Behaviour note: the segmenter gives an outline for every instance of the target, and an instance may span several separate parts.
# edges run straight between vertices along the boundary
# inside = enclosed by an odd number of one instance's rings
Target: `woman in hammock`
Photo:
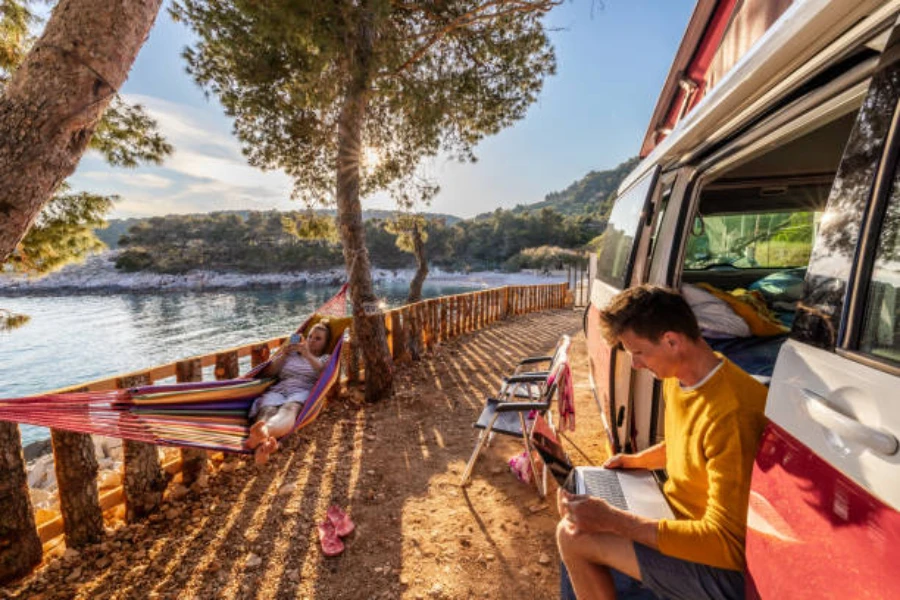
[[[260,374],[264,377],[278,377],[278,381],[253,403],[249,415],[254,421],[245,445],[253,450],[257,464],[264,464],[278,447],[277,439],[291,431],[299,412],[308,397],[329,357],[325,352],[329,346],[331,332],[327,324],[321,322],[313,326],[306,340],[301,336],[292,336],[269,366]]]

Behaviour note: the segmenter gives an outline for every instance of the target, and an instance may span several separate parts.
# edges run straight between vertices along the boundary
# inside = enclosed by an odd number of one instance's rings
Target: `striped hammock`
[[[77,392],[8,399],[0,399],[0,421],[23,423],[83,433],[102,435],[160,445],[244,453],[251,452],[242,446],[249,433],[250,424],[248,413],[252,403],[276,380],[259,376],[274,357],[254,368],[238,379],[143,386],[117,390]],[[322,318],[331,317],[332,346],[330,357],[309,397],[300,411],[291,432],[306,426],[316,419],[325,405],[327,393],[338,378],[345,331],[351,319],[346,317],[346,283],[337,294],[319,308],[297,331],[305,332]]]

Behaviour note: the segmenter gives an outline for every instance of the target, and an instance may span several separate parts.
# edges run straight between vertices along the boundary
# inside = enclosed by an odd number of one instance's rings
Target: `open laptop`
[[[674,519],[674,515],[656,481],[652,473],[644,470],[630,470],[608,469],[601,467],[573,467],[558,438],[540,415],[536,420],[531,435],[532,446],[537,450],[552,476],[556,479],[560,486],[571,490],[574,483],[575,493],[603,498],[618,508],[649,518],[658,519]]]
[[[652,519],[674,519],[674,515],[664,496],[651,472],[642,470],[606,469],[602,467],[575,467],[574,472],[575,493],[603,498],[618,508]]]

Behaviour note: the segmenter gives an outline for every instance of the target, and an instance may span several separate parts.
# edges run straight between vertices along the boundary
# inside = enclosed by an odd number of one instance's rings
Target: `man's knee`
[[[579,535],[571,523],[567,519],[563,518],[558,522],[556,530],[556,537],[557,545],[560,555],[564,561],[577,557],[578,544],[577,539]]]

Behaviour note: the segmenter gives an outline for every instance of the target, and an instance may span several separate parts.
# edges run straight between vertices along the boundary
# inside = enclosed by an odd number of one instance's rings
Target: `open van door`
[[[625,417],[630,395],[631,363],[627,353],[609,347],[600,336],[598,322],[598,307],[606,306],[611,298],[630,284],[635,253],[649,212],[650,202],[658,178],[659,168],[655,167],[645,173],[617,198],[603,237],[603,244],[598,254],[596,273],[591,285],[591,299],[586,311],[584,323],[590,364],[589,376],[592,391],[598,404],[611,447],[615,453],[623,450],[629,437]]]
[[[900,598],[900,571],[897,567],[900,538],[900,307],[900,35],[896,26],[885,48],[841,160],[816,239],[793,329],[776,362],[766,408],[769,420],[755,461],[748,514],[747,556],[748,598]]]

